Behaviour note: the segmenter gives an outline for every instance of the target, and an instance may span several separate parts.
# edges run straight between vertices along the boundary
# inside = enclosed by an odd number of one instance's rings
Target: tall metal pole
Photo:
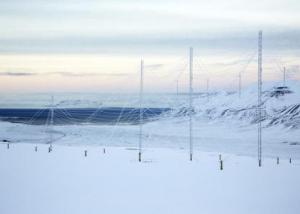
[[[193,157],[193,124],[192,117],[193,99],[193,49],[194,48],[190,47],[190,56],[189,69],[190,73],[189,78],[189,135],[190,157],[190,161],[192,161]]]
[[[238,94],[239,92],[239,98],[241,98],[241,83],[242,85],[241,80],[241,72],[239,72],[239,89]]]
[[[258,163],[260,168],[262,164],[261,155],[262,157],[262,123],[261,125],[262,117],[262,97],[261,99],[262,91],[262,31],[259,31],[258,40],[258,102],[257,106],[258,116]]]
[[[50,116],[50,143],[49,152],[52,151],[53,136],[53,132],[54,116],[54,96],[51,96],[51,101]]]
[[[139,101],[140,105],[139,112],[139,158],[138,156],[139,162],[141,162],[142,148],[142,140],[143,122],[143,104],[142,106],[143,100],[143,78],[144,62],[145,61],[141,60],[140,75],[140,90]]]

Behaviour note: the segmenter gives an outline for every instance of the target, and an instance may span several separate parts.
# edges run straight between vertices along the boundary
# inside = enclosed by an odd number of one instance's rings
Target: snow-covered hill
[[[194,101],[194,109],[195,117],[201,120],[205,119],[216,122],[234,123],[242,125],[252,124],[257,122],[257,88],[255,84],[242,91],[241,97],[235,92],[231,93],[223,91],[209,94],[209,98],[205,95],[199,96],[195,96]],[[265,127],[276,126],[281,125],[288,128],[300,128],[300,83],[297,81],[290,81],[285,88],[278,83],[264,83],[263,88],[263,118]],[[186,103],[174,109],[177,109],[173,112],[178,116],[187,114]]]

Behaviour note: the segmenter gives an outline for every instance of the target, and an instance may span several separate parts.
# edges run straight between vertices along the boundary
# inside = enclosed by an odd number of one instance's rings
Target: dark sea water
[[[23,123],[35,125],[50,124],[53,120],[53,124],[91,124],[95,123],[100,124],[114,124],[118,123],[137,124],[140,122],[140,109],[127,107],[123,108],[119,107],[105,107],[101,108],[53,108],[53,115],[51,108],[0,108],[0,120],[5,121],[16,123]],[[168,113],[172,109],[168,108],[143,108],[142,110],[143,122],[145,122],[156,119],[164,114]]]

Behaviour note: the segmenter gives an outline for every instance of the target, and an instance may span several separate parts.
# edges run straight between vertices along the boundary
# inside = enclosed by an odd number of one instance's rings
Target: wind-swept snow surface
[[[219,171],[219,158],[217,153],[196,152],[193,162],[188,161],[187,151],[174,149],[148,149],[144,151],[144,160],[141,164],[137,160],[137,150],[122,148],[107,148],[104,155],[101,147],[82,147],[54,146],[53,151],[48,153],[48,145],[38,145],[38,151],[34,152],[34,145],[28,144],[11,144],[8,150],[5,144],[0,144],[0,214],[93,214],[106,213],[151,214],[155,213],[160,214],[204,213],[245,214],[298,214],[300,209],[299,199],[300,195],[300,162],[293,159],[291,165],[287,159],[281,159],[278,166],[275,159],[264,159],[263,167],[259,168],[255,158],[223,154],[224,170]],[[87,157],[84,156],[84,150],[87,150]]]

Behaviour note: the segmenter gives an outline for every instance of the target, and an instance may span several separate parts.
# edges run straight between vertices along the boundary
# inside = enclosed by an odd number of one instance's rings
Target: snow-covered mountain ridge
[[[239,123],[242,125],[252,124],[258,122],[257,111],[257,87],[254,85],[243,90],[240,97],[239,97],[238,93],[231,93],[223,91],[209,94],[209,96],[204,95],[194,98],[194,109],[195,117],[201,120],[205,119],[211,122],[230,122]],[[292,81],[283,86],[279,84],[269,83],[264,84],[262,97],[263,103],[262,110],[263,108],[263,123],[265,127],[281,125],[287,128],[293,128],[297,129],[300,128],[300,83],[297,81]],[[174,112],[178,115],[185,115],[187,112],[185,107],[181,106]]]

